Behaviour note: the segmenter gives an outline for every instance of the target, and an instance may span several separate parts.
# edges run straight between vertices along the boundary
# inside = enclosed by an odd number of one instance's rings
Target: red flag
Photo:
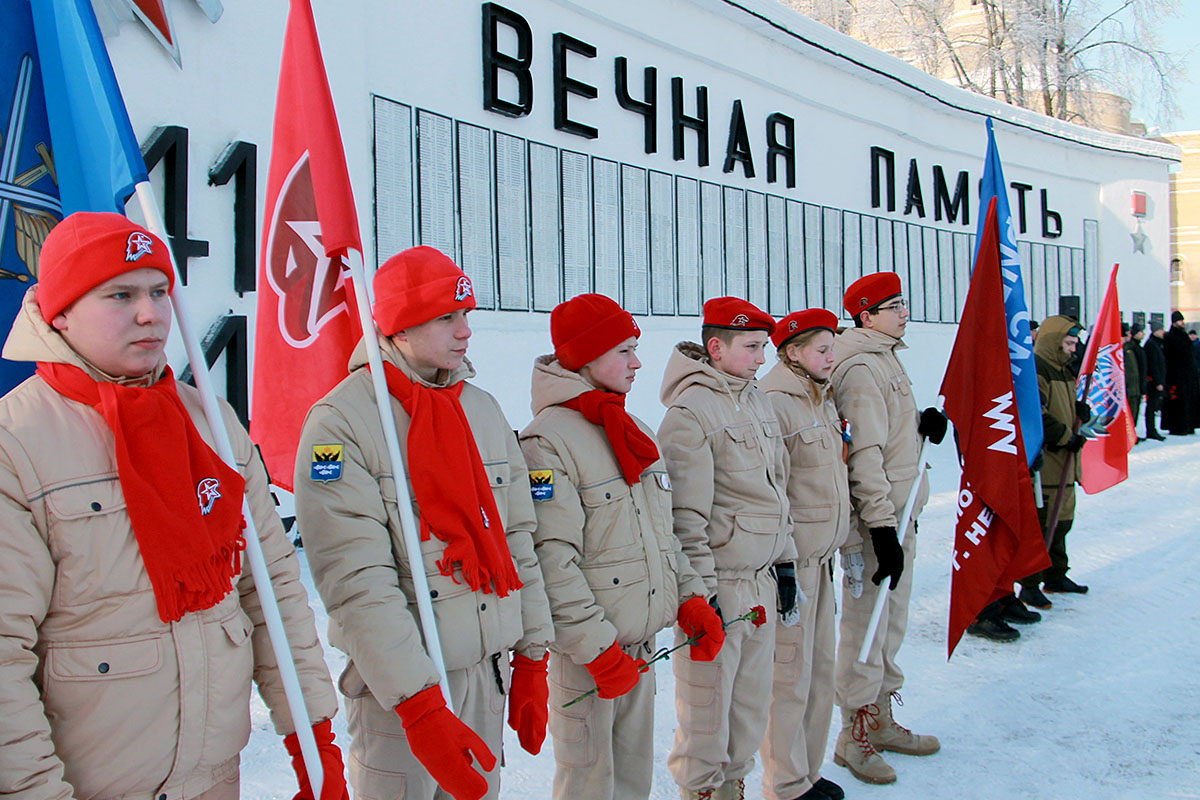
[[[1080,485],[1086,493],[1095,494],[1128,478],[1128,454],[1136,440],[1125,391],[1125,373],[1121,334],[1120,311],[1116,278],[1119,265],[1114,265],[1099,316],[1087,344],[1079,379],[1079,399],[1086,399],[1095,414],[1110,420],[1106,433],[1086,442],[1080,454],[1082,473]]]
[[[952,653],[966,628],[986,605],[1012,592],[1014,582],[1049,565],[1036,508],[1019,423],[1008,347],[995,198],[989,204],[985,226],[961,321],[940,392],[945,397],[945,410],[955,427],[962,467],[954,548],[949,623],[948,656]]]
[[[290,490],[301,428],[308,409],[347,374],[347,360],[361,333],[345,260],[350,249],[362,252],[359,227],[341,138],[309,0],[292,0],[283,47],[266,201],[259,277],[251,435],[259,444],[274,483]]]

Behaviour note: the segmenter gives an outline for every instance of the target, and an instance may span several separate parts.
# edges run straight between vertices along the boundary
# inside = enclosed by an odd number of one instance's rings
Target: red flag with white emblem
[[[968,626],[986,605],[1011,593],[1016,580],[1050,566],[1037,514],[1021,432],[1008,347],[995,198],[988,207],[985,227],[961,320],[941,389],[946,413],[954,424],[962,471],[956,506],[957,521],[952,565],[948,649],[949,657]]]
[[[268,182],[259,273],[251,436],[259,444],[273,483],[290,490],[301,428],[308,409],[346,375],[348,358],[361,333],[346,261],[348,250],[362,251],[355,206],[340,133],[309,0],[292,0],[283,47]]]
[[[1088,340],[1077,389],[1079,399],[1086,399],[1094,414],[1109,420],[1106,432],[1086,441],[1081,452],[1081,488],[1089,494],[1100,492],[1128,478],[1128,454],[1137,440],[1125,392],[1125,372],[1117,281],[1118,265],[1114,265],[1098,319]]]

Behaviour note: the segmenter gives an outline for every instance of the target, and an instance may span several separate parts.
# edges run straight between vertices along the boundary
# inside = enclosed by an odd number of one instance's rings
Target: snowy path
[[[914,729],[940,736],[943,751],[926,759],[888,755],[900,779],[891,787],[867,786],[827,760],[822,774],[844,786],[850,798],[880,797],[958,800],[965,798],[1200,798],[1200,536],[1200,440],[1173,438],[1165,443],[1145,442],[1131,453],[1131,480],[1097,496],[1079,495],[1076,523],[1068,538],[1073,578],[1092,587],[1086,597],[1052,595],[1055,605],[1038,625],[1024,627],[1019,642],[1003,645],[965,636],[951,662],[944,658],[956,468],[945,446],[933,455],[933,497],[921,518],[920,546],[909,633],[899,658],[908,678],[898,719]],[[280,740],[270,730],[265,709],[255,696],[253,737],[243,756],[243,798],[291,798],[295,785]],[[506,740],[502,798],[547,798],[554,767],[550,740],[537,758],[524,753],[513,735]],[[653,799],[679,797],[666,766],[674,728],[673,683],[669,666],[659,666]],[[761,770],[758,766],[747,781],[747,798],[760,798]],[[327,656],[335,676],[344,664],[340,653],[329,649]],[[345,742],[345,718],[334,721],[339,740]],[[317,610],[324,637],[324,609]]]

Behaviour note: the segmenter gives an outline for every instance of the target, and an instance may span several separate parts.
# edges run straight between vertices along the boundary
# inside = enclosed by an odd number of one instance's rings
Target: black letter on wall
[[[483,3],[482,11],[483,109],[511,117],[521,117],[530,114],[533,106],[533,88],[530,68],[532,61],[532,32],[526,20],[518,14],[494,3]],[[515,103],[498,97],[499,70],[507,71],[517,79],[518,97]],[[498,47],[498,24],[504,24],[517,34],[517,55],[513,56],[499,52]]]
[[[234,290],[240,295],[255,290],[256,285],[255,232],[257,193],[256,185],[257,149],[255,145],[244,141],[236,141],[229,145],[209,172],[209,184],[216,186],[226,185],[230,180],[234,179]]]
[[[767,159],[767,183],[773,183],[777,181],[776,158],[782,156],[785,164],[785,179],[787,188],[794,188],[796,184],[795,173],[795,142],[794,119],[784,114],[777,112],[769,115],[766,121]],[[783,132],[782,144],[777,137],[777,132],[781,128]]]
[[[627,60],[624,56],[616,57],[614,64],[615,74],[615,91],[619,105],[624,109],[642,115],[644,124],[644,151],[648,154],[656,153],[656,125],[657,115],[656,68],[652,66],[645,67],[643,72],[644,100],[637,100],[628,93]]]
[[[969,225],[969,208],[968,175],[967,171],[960,171],[956,185],[953,200],[950,199],[943,169],[939,164],[933,167],[935,195],[935,220],[942,220],[944,210],[947,222],[957,222],[960,209],[963,215],[962,224]]]
[[[907,187],[906,204],[904,214],[907,215],[915,208],[919,217],[924,218],[925,214],[923,202],[923,196],[921,186],[919,180],[919,172],[916,158],[911,158]]]
[[[1047,189],[1041,189],[1040,191],[1042,214],[1042,236],[1045,238],[1059,238],[1062,234],[1062,221],[1061,214],[1048,208],[1048,193]]]
[[[595,46],[560,32],[554,34],[552,41],[553,56],[554,124],[555,128],[589,139],[597,139],[598,133],[596,128],[570,119],[568,113],[568,94],[574,94],[589,99],[597,98],[598,92],[596,87],[567,76],[567,52],[573,52],[588,58],[595,58],[597,51]]]
[[[1015,181],[1010,184],[1013,189],[1017,190],[1018,210],[1018,232],[1023,233],[1027,232],[1026,209],[1025,193],[1033,189],[1032,185],[1016,182]]]
[[[161,162],[163,166],[164,204],[164,222],[183,285],[188,283],[188,260],[193,257],[207,257],[209,252],[208,242],[204,240],[193,240],[188,237],[188,129],[180,126],[162,126],[156,128],[140,149],[148,172]]]
[[[870,150],[871,166],[870,170],[871,180],[871,200],[872,208],[879,208],[881,204],[881,199],[879,165],[882,160],[886,170],[887,211],[894,212],[896,208],[894,153],[882,147],[872,146]]]
[[[732,107],[726,153],[722,171],[728,173],[733,171],[736,162],[741,162],[745,178],[753,178],[755,174],[748,135],[741,100],[734,100]]]
[[[702,167],[709,165],[707,87],[699,85],[696,89],[697,112],[695,117],[686,115],[683,110],[683,77],[674,77],[671,82],[672,90],[673,158],[677,161],[685,159],[684,130],[689,128],[695,131],[698,139],[697,164]]]

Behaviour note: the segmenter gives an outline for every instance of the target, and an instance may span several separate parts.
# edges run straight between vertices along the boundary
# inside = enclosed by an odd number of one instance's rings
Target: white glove
[[[864,585],[863,576],[865,565],[864,557],[860,551],[852,553],[843,553],[841,557],[842,565],[845,576],[846,586],[851,596],[857,599],[862,596]]]
[[[786,627],[793,627],[799,623],[801,619],[800,608],[801,604],[808,602],[808,599],[802,588],[798,586],[796,588],[797,595],[796,602],[791,611],[786,614],[781,615],[779,619],[780,623]]]

